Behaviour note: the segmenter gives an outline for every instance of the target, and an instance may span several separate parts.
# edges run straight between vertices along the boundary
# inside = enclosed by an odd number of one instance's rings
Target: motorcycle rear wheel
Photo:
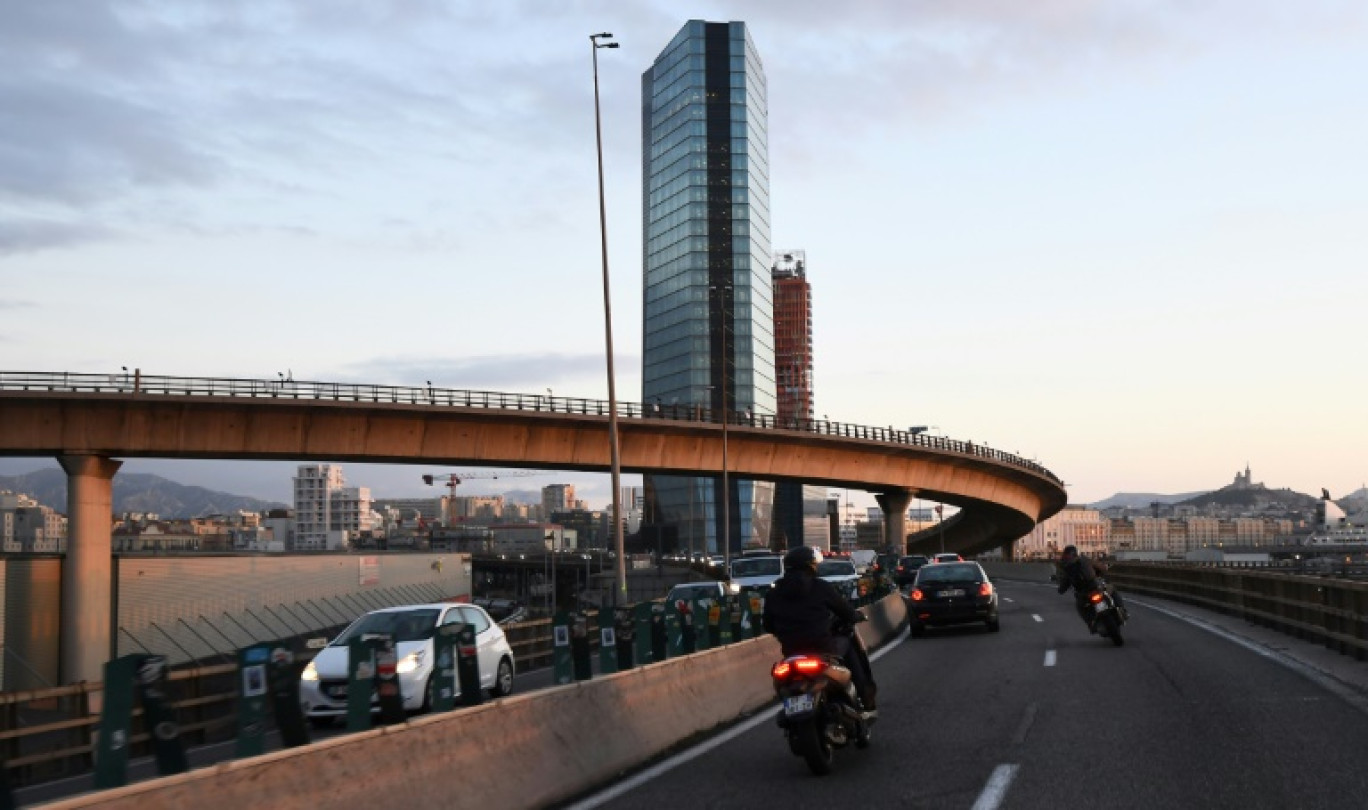
[[[1100,617],[1105,627],[1105,635],[1109,636],[1115,646],[1121,646],[1125,643],[1121,633],[1120,622],[1114,612],[1109,612]]]
[[[834,757],[834,750],[830,743],[826,740],[819,723],[814,719],[800,723],[790,729],[793,747],[803,758],[813,774],[821,776],[831,773]]]

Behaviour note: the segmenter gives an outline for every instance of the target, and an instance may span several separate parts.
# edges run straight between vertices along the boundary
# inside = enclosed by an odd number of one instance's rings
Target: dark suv
[[[924,555],[908,555],[899,558],[893,573],[895,585],[902,586],[914,581],[920,568],[928,563],[928,558]]]

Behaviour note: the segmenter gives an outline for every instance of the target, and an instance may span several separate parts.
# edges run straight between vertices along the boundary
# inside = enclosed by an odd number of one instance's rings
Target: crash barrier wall
[[[172,666],[234,662],[237,649],[261,641],[287,639],[303,640],[346,625],[363,613],[388,606],[465,598],[472,595],[472,567],[469,553],[403,553],[349,554],[322,553],[241,555],[114,555],[112,563],[116,597],[114,657],[135,653],[163,654]],[[0,685],[6,693],[58,686],[61,557],[18,555],[0,558],[0,604],[4,610],[0,623],[4,651]]]
[[[1368,659],[1368,584],[1323,576],[1309,576],[1261,570],[1218,568],[1202,565],[1163,563],[1120,562],[1111,565],[1109,580],[1127,593],[1155,596],[1214,610],[1287,633],[1361,660]],[[1054,566],[1047,563],[1011,564],[1000,563],[984,565],[990,576],[1048,582]]]
[[[236,807],[268,804],[281,810],[328,808],[372,808],[381,796],[386,806],[541,807],[577,796],[654,757],[683,740],[754,711],[775,699],[768,671],[780,655],[776,639],[767,636],[610,675],[383,728],[52,803],[49,810],[92,807],[140,809],[193,807],[212,795],[215,806]],[[866,642],[883,641],[896,634],[905,621],[905,606],[896,593],[864,608],[871,621],[860,626]]]

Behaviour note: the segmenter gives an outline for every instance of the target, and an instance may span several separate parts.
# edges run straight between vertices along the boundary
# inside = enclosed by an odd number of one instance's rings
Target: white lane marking
[[[1004,597],[1001,597],[1003,601],[1008,602],[1014,602],[1014,600],[1008,597],[1002,596]]]
[[[667,772],[694,759],[774,718],[782,707],[777,705],[761,710],[758,714],[718,735],[638,773],[574,804],[568,806],[565,810],[592,810]],[[902,632],[898,638],[869,655],[871,661],[877,660],[907,640],[908,632]]]
[[[1000,806],[1020,766],[1015,764],[1003,764],[996,767],[990,777],[983,791],[972,806],[972,810],[994,810]]]
[[[1040,615],[1036,614],[1032,614],[1032,618],[1039,623],[1043,623],[1043,619]]]
[[[1044,666],[1051,667],[1055,665],[1056,661],[1056,650],[1046,650],[1044,661]]]

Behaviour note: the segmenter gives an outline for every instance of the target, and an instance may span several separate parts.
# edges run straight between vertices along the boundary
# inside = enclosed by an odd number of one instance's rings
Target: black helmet
[[[783,562],[785,570],[806,567],[815,570],[822,559],[822,555],[819,549],[806,546],[801,546],[790,550],[784,557]]]
[[[1070,556],[1077,555],[1078,551],[1077,547],[1074,545],[1068,545],[1063,549],[1062,556]]]

